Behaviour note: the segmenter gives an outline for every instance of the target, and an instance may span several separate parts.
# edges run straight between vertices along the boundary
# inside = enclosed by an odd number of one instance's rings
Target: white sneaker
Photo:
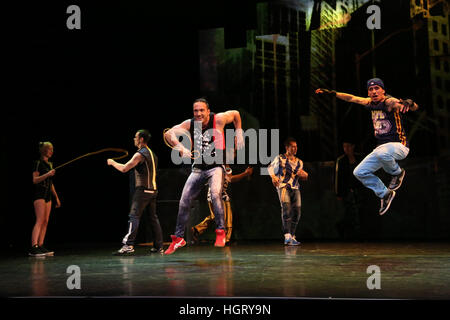
[[[121,249],[119,249],[116,253],[116,255],[122,255],[129,254],[134,252],[134,247],[132,246],[127,245],[123,245]]]

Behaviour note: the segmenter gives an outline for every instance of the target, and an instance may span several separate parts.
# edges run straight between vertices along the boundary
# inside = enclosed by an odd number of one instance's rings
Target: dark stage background
[[[158,210],[166,241],[174,230],[179,196],[189,168],[174,166],[170,160],[170,149],[163,144],[162,131],[192,116],[192,100],[207,94],[214,112],[237,108],[242,112],[244,128],[280,128],[280,141],[290,134],[299,140],[299,154],[311,176],[302,189],[303,210],[297,237],[304,239],[327,240],[342,239],[338,226],[343,217],[343,208],[334,195],[334,161],[341,153],[340,141],[349,136],[356,138],[358,152],[367,154],[374,146],[369,115],[354,106],[311,98],[317,85],[363,95],[366,80],[373,76],[374,67],[393,95],[414,98],[421,107],[421,113],[408,115],[408,123],[413,134],[411,153],[404,163],[408,175],[390,211],[384,218],[377,215],[379,202],[372,193],[367,194],[362,218],[360,238],[370,240],[401,239],[449,239],[450,229],[449,205],[450,197],[448,117],[450,108],[448,84],[448,46],[435,55],[429,49],[430,38],[429,19],[422,16],[410,17],[409,1],[377,1],[382,10],[382,29],[373,32],[365,27],[367,4],[362,3],[335,39],[333,60],[315,58],[321,22],[325,8],[338,8],[336,1],[160,1],[120,1],[115,3],[86,1],[56,1],[30,4],[22,9],[20,33],[12,38],[19,54],[11,58],[18,70],[12,74],[14,102],[2,111],[1,147],[2,179],[3,183],[0,236],[2,245],[17,248],[28,247],[34,219],[31,178],[32,161],[38,157],[38,141],[51,141],[54,145],[53,161],[56,166],[86,153],[109,147],[128,149],[131,156],[135,150],[132,139],[137,129],[146,128],[154,135],[149,145],[159,157],[159,197]],[[116,154],[102,154],[81,160],[57,171],[54,182],[63,206],[52,211],[47,238],[49,246],[61,243],[120,242],[125,232],[129,207],[129,177],[106,165],[106,159]],[[217,62],[218,84],[212,92],[205,84],[200,57],[205,53],[203,30],[223,29],[223,51],[250,47],[258,36],[278,34],[288,37],[294,35],[299,39],[299,69],[291,69],[289,98],[271,101],[267,89],[257,86],[262,76],[257,70],[258,50],[244,67],[252,70],[236,81],[226,81],[236,67],[235,63]],[[232,186],[233,208],[235,215],[235,240],[278,239],[282,236],[278,199],[268,177],[260,175],[256,164],[253,178]],[[313,12],[304,28],[283,30],[283,22],[293,9],[292,3],[304,9],[322,4],[321,10]],[[67,30],[67,6],[77,4],[81,9],[82,30]],[[358,70],[352,56],[366,51],[402,28],[393,41],[377,48],[376,54],[361,60]],[[207,214],[206,200],[201,194],[190,221],[195,222]],[[433,72],[437,59],[442,72],[442,84],[436,83]],[[448,43],[448,22],[446,31],[442,43]],[[237,172],[246,169],[244,165],[233,168]],[[316,125],[316,129],[310,129],[311,118]],[[142,241],[148,240],[145,234],[139,234]],[[286,90],[283,83],[277,90]]]

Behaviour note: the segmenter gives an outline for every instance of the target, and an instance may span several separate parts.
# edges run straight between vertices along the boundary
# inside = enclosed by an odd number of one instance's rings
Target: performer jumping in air
[[[220,155],[224,155],[225,146],[224,139],[224,128],[226,124],[233,123],[236,130],[235,140],[236,146],[239,150],[244,146],[244,142],[239,111],[231,110],[216,114],[212,113],[206,99],[201,98],[194,101],[193,106],[193,117],[173,127],[164,134],[165,139],[174,149],[179,151],[183,157],[191,157],[197,155],[192,164],[192,171],[184,186],[180,200],[175,234],[171,236],[172,242],[165,252],[166,255],[174,253],[179,248],[185,246],[186,242],[184,238],[185,227],[188,219],[192,201],[196,198],[204,185],[208,183],[211,194],[211,200],[217,226],[215,247],[225,247],[224,212],[222,198],[222,191],[224,175],[224,159]],[[184,134],[188,135],[192,142],[189,150],[177,137]]]
[[[60,208],[61,204],[52,181],[52,177],[56,174],[52,164],[49,160],[53,154],[53,146],[51,142],[40,142],[39,145],[40,159],[35,162],[33,172],[34,196],[34,206],[36,218],[36,222],[33,228],[31,240],[31,248],[29,252],[29,256],[51,256],[55,253],[43,247],[45,237],[52,205],[52,194],[56,202],[56,208]]]
[[[134,252],[134,244],[137,234],[141,216],[147,206],[150,210],[150,221],[152,228],[154,239],[154,247],[158,253],[163,253],[163,238],[160,223],[156,211],[157,186],[156,181],[157,157],[148,146],[148,142],[151,136],[147,130],[141,129],[136,132],[134,139],[134,143],[138,150],[126,164],[121,164],[111,159],[107,159],[107,164],[114,167],[120,172],[125,173],[134,168],[135,180],[135,191],[132,200],[131,208],[129,214],[128,231],[122,241],[123,245],[115,254],[120,255],[129,254]]]
[[[268,172],[271,176],[273,185],[276,187],[281,207],[281,215],[282,227],[285,239],[284,242],[285,245],[296,246],[300,245],[295,236],[296,229],[301,215],[301,196],[299,188],[299,179],[303,180],[307,180],[308,176],[307,172],[303,170],[303,163],[300,159],[296,157],[297,149],[297,141],[293,138],[288,138],[284,143],[286,150],[286,154],[281,154],[274,159],[268,168]]]
[[[373,191],[381,200],[381,205],[378,213],[382,215],[387,212],[396,194],[395,190],[399,189],[405,176],[405,170],[398,165],[397,161],[405,159],[409,152],[409,145],[402,120],[402,113],[409,111],[416,111],[419,106],[410,99],[405,100],[393,98],[385,93],[385,87],[383,81],[378,78],[374,78],[367,81],[368,98],[359,97],[353,95],[320,88],[316,90],[316,94],[325,94],[334,96],[342,100],[363,105],[365,109],[371,111],[375,137],[376,137],[378,145],[355,169],[353,173],[365,186]],[[388,188],[374,173],[381,168],[392,176],[390,183]]]

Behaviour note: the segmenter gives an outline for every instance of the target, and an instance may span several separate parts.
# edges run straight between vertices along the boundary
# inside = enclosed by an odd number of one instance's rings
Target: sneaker
[[[186,243],[184,239],[180,237],[174,236],[176,235],[171,235],[172,242],[169,247],[164,253],[166,255],[168,255],[174,253],[177,249],[186,245]]]
[[[392,201],[396,194],[396,192],[392,190],[388,189],[388,193],[386,194],[384,198],[381,199],[381,204],[379,212],[379,215],[382,215],[387,212],[392,202]]]
[[[290,242],[292,238],[292,235],[289,233],[285,233],[284,236],[284,245],[289,245]]]
[[[192,241],[190,241],[194,244],[198,243],[199,242],[199,238],[200,234],[196,228],[194,227],[192,227],[191,230],[192,237]]]
[[[225,230],[221,229],[216,229],[216,240],[214,246],[217,247],[223,247],[225,246],[226,238],[225,234]]]
[[[403,169],[401,169],[401,173],[392,177],[391,181],[388,188],[395,191],[395,190],[399,189],[402,183],[405,176],[405,170]]]
[[[54,251],[51,251],[42,246],[40,246],[38,247],[41,252],[44,253],[45,256],[54,256]]]
[[[30,248],[28,255],[34,257],[45,257],[45,253],[43,253],[38,245],[35,245]]]
[[[296,237],[293,237],[289,240],[291,241],[287,244],[290,246],[299,246],[300,244],[301,243],[294,238]]]
[[[124,255],[133,253],[135,251],[133,246],[129,245],[123,245],[121,249],[119,249],[116,253],[115,251],[115,255]]]

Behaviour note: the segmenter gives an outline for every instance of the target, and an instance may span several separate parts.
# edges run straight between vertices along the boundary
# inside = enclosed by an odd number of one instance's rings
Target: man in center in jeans
[[[225,241],[224,211],[222,200],[222,191],[224,175],[224,157],[219,156],[225,151],[224,130],[225,125],[233,123],[236,130],[235,139],[236,146],[239,150],[244,146],[244,142],[239,111],[231,110],[216,114],[210,111],[209,104],[205,98],[199,98],[193,102],[193,117],[172,128],[165,133],[165,139],[174,149],[179,151],[182,157],[194,157],[192,171],[187,180],[183,189],[179,205],[175,234],[171,236],[172,242],[165,252],[166,255],[172,254],[179,248],[185,246],[186,242],[184,238],[185,227],[188,220],[192,201],[198,196],[204,185],[208,183],[211,193],[212,204],[217,226],[215,247],[225,247]],[[190,150],[176,137],[184,135],[191,138]]]

